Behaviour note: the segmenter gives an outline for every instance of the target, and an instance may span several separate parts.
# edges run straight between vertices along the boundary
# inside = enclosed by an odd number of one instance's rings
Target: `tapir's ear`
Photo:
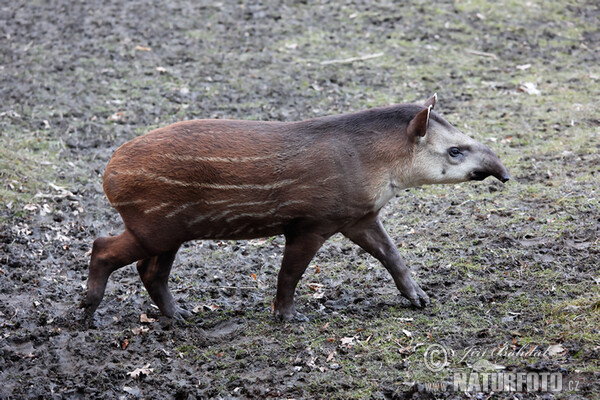
[[[421,137],[425,136],[429,123],[429,118],[432,107],[430,104],[428,107],[417,114],[409,123],[407,128],[407,132],[410,137]]]
[[[424,104],[425,108],[426,107],[432,106],[431,107],[433,110],[437,101],[437,93],[433,93],[435,94],[429,98]]]

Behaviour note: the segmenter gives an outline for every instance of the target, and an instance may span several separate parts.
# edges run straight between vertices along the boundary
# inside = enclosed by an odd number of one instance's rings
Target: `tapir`
[[[187,317],[189,313],[177,305],[168,287],[168,279],[177,251],[185,241],[205,239],[238,240],[284,235],[285,245],[273,306],[275,317],[285,320],[300,318],[294,303],[295,288],[314,255],[331,235],[341,233],[380,261],[391,275],[400,293],[416,307],[424,307],[430,299],[413,279],[393,241],[384,229],[378,214],[387,202],[404,189],[429,184],[459,183],[493,176],[504,183],[510,178],[507,169],[489,148],[464,134],[433,110],[437,100],[436,94],[422,104],[398,104],[346,114],[321,117],[297,122],[270,122],[208,119],[179,122],[150,132],[118,147],[107,166],[103,180],[103,188],[110,203],[121,215],[125,228],[119,236],[98,238],[93,243],[86,294],[82,304],[87,316],[92,316],[102,300],[109,276],[117,269],[137,261],[137,270],[145,287],[163,315],[173,318]]]

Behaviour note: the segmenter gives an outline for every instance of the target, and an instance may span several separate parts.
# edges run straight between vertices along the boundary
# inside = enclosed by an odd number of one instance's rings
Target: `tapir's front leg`
[[[281,268],[278,275],[277,290],[276,296],[274,302],[274,313],[276,318],[285,320],[298,319],[303,319],[302,315],[296,312],[294,301],[294,295],[295,289],[299,281],[313,257],[329,235],[323,235],[313,232],[291,231],[285,234],[286,242]]]
[[[377,215],[372,215],[365,218],[349,228],[345,229],[342,233],[351,240],[380,261],[391,274],[399,291],[417,307],[424,307],[429,302],[429,298],[426,294],[411,277],[410,273],[392,240],[384,229]]]

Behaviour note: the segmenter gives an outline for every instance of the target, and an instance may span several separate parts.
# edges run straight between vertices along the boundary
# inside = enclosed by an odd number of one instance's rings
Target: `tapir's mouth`
[[[503,173],[494,173],[487,171],[479,170],[475,170],[470,173],[470,179],[480,181],[492,175],[502,182],[503,183],[504,183],[510,179],[510,177],[507,172],[503,171]]]

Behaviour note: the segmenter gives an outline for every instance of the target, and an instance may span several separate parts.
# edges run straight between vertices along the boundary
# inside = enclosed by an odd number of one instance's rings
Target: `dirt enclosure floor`
[[[600,11],[597,0],[536,1],[320,1],[215,2],[199,1],[0,1],[0,389],[0,399],[337,398],[433,398],[588,399],[600,397],[599,188],[600,180]],[[179,251],[169,285],[182,306],[194,314],[188,321],[168,324],[150,301],[133,265],[113,273],[93,326],[85,322],[78,306],[84,292],[91,244],[96,237],[120,234],[123,224],[102,193],[102,173],[116,147],[156,127],[193,118],[228,118],[290,121],[402,102],[422,102],[436,91],[440,99],[436,109],[458,128],[494,149],[514,178],[504,186],[496,180],[407,190],[384,207],[381,218],[422,288],[433,300],[428,308],[416,309],[400,296],[384,267],[341,236],[330,238],[310,265],[297,290],[297,306],[310,320],[286,324],[274,320],[270,312],[284,241],[279,237],[248,241],[189,242]],[[482,379],[522,374],[537,382],[550,376],[551,386],[491,387]]]

